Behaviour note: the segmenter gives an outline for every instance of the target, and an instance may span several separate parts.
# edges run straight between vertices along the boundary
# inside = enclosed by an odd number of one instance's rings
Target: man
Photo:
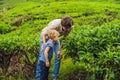
[[[73,23],[74,25],[72,18],[68,16],[66,16],[61,19],[55,19],[53,20],[42,30],[40,38],[40,48],[43,48],[44,46],[44,45],[48,39],[47,33],[48,31],[53,29],[59,32],[60,34],[60,36],[64,36],[64,40],[65,38],[71,30],[73,27]],[[54,64],[53,79],[53,80],[57,80],[59,72],[60,64],[61,53],[60,50],[61,46],[60,45],[60,41],[58,40],[54,45],[55,60]],[[38,68],[39,70],[39,66],[37,66],[36,73],[36,74],[40,74],[39,73],[38,71],[39,71]],[[63,40],[62,41],[63,43]]]

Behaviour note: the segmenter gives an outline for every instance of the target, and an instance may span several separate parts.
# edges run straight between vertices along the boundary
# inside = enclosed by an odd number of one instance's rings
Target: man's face
[[[72,28],[67,28],[63,26],[62,25],[62,29],[65,31],[68,31]]]

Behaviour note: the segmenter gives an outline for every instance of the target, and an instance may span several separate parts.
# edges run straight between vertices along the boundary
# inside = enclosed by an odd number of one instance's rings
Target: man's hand
[[[50,65],[49,61],[46,61],[46,67],[50,67]]]
[[[41,51],[44,47],[45,43],[43,43],[41,47]]]
[[[61,59],[62,54],[60,50],[58,52],[58,57],[60,57]]]

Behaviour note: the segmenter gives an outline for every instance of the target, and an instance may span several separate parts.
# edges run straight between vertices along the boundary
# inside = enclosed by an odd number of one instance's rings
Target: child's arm
[[[48,57],[48,51],[49,51],[51,47],[46,47],[44,54],[45,56],[46,63],[46,67],[49,67],[50,65],[50,63]]]

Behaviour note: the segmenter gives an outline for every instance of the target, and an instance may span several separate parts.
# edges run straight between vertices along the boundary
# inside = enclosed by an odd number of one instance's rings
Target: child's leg
[[[48,74],[47,74],[49,69],[46,68],[45,62],[38,60],[38,62],[36,72],[36,79],[39,80],[47,80],[48,78]]]
[[[40,80],[48,80],[48,70],[50,69],[46,67],[45,62],[41,61],[40,62],[40,71],[41,69],[40,74]]]
[[[45,72],[45,77],[46,79],[44,80],[48,80],[49,71],[49,67],[46,67]]]
[[[60,41],[56,42],[58,43],[55,43],[54,47],[55,59],[54,65],[53,78],[58,78],[59,71],[60,65],[60,57],[58,55],[58,51],[60,47]]]

